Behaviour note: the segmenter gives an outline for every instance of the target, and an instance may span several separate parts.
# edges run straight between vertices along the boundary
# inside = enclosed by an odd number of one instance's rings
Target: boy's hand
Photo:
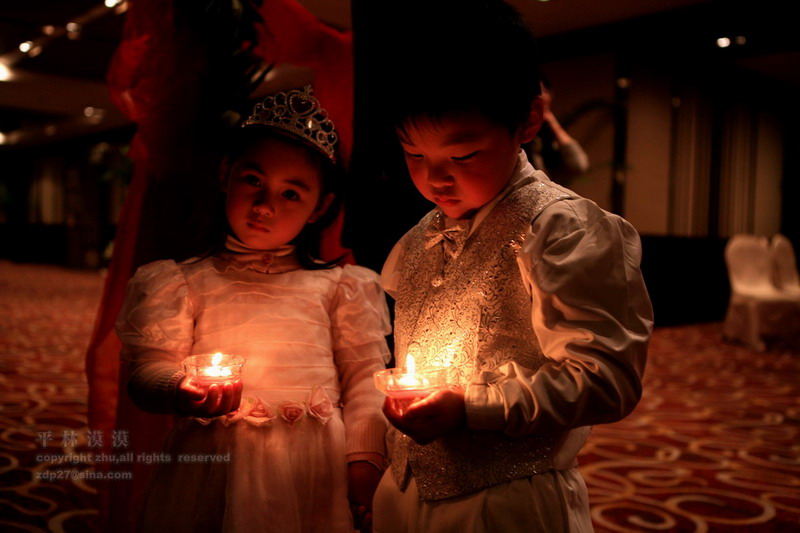
[[[403,412],[399,409],[399,405],[387,397],[384,403],[383,411],[389,421],[398,429],[413,439],[419,444],[426,444],[452,433],[466,425],[466,410],[463,389],[445,389],[436,392],[425,398],[413,403]]]
[[[184,415],[206,418],[224,415],[237,409],[239,405],[234,402],[240,397],[241,389],[241,382],[234,383],[226,381],[223,385],[213,384],[206,387],[202,386],[193,377],[185,377],[178,386],[177,395],[177,412]]]
[[[374,494],[383,474],[376,466],[366,461],[355,461],[348,464],[348,496],[353,517],[355,529],[363,533],[370,533],[372,529],[372,503]]]

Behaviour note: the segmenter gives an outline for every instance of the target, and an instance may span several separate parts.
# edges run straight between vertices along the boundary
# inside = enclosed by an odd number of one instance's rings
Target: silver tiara
[[[309,143],[324,153],[332,162],[336,163],[335,148],[338,138],[333,122],[328,117],[328,113],[314,96],[310,84],[298,89],[293,89],[268,96],[255,106],[250,116],[243,122],[242,127],[261,125],[281,129]]]

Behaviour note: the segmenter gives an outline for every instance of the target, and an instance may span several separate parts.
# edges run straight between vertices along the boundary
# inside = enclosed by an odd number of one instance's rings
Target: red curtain
[[[113,254],[86,359],[86,369],[89,387],[89,427],[105,435],[103,451],[112,455],[127,451],[152,453],[160,450],[163,437],[171,424],[171,417],[144,413],[131,404],[125,391],[126,371],[120,360],[120,342],[114,331],[114,324],[124,299],[126,284],[139,265],[164,257],[170,245],[179,246],[180,231],[162,231],[176,225],[176,218],[162,202],[171,180],[178,181],[183,162],[198,158],[197,149],[183,141],[201,113],[203,74],[203,47],[192,41],[192,36],[176,26],[172,2],[156,0],[129,0],[123,37],[109,68],[108,83],[113,101],[137,126],[130,153],[134,166],[134,173],[118,225]],[[264,21],[257,26],[259,40],[254,52],[269,64],[289,63],[313,68],[315,93],[334,121],[340,134],[343,158],[349,162],[353,136],[353,69],[351,32],[332,29],[294,0],[265,0],[258,9]],[[105,531],[125,531],[130,529],[151,468],[141,460],[128,464],[97,464],[95,468],[133,472],[131,481],[108,481],[98,483],[101,529]],[[345,255],[346,261],[353,262],[350,252],[341,246],[342,215],[325,235],[322,251],[323,260]],[[123,450],[112,448],[111,432],[121,430],[128,433],[128,446]],[[201,194],[210,188],[197,187]]]

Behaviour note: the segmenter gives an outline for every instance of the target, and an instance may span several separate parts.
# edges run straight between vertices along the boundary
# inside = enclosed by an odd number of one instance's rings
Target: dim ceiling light
[[[11,69],[4,63],[0,60],[0,81],[8,81],[13,78],[13,74]]]
[[[105,114],[105,109],[101,108],[97,108],[92,106],[88,106],[84,108],[84,116],[88,118],[94,117],[101,116]]]
[[[42,52],[45,46],[53,40],[65,34],[71,40],[76,40],[80,38],[82,29],[85,25],[108,13],[102,6],[98,6],[75,18],[64,26],[46,25],[41,27],[42,36],[38,37],[35,41],[26,41],[18,45],[19,51],[7,52],[0,55],[0,61],[4,62],[4,66],[0,64],[0,81],[5,81],[9,78],[8,68],[26,56],[35,56]],[[126,12],[128,5],[127,0],[103,0],[104,7],[113,10],[115,14],[121,14]]]
[[[0,132],[0,145],[13,145],[19,142],[21,135],[19,130],[13,131],[8,133],[4,133]]]
[[[744,46],[747,42],[747,38],[743,35],[738,35],[734,38],[726,37],[721,37],[716,40],[716,43],[719,48],[727,48],[733,45],[738,46]]]

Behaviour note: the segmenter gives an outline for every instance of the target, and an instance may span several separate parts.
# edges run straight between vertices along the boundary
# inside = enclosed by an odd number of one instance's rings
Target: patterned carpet
[[[581,466],[589,489],[596,532],[645,531],[750,532],[800,532],[800,348],[774,343],[770,352],[760,353],[720,342],[721,323],[656,329],[652,343],[645,378],[643,398],[633,415],[619,423],[597,427],[581,454]]]
[[[720,342],[720,323],[656,329],[645,381],[644,398],[634,414],[620,423],[595,428],[580,458],[590,495],[596,532],[800,532],[800,347],[774,344],[768,352],[759,353]],[[102,286],[101,274],[40,265],[21,265],[0,261],[0,530],[11,532],[96,532],[96,472],[91,458],[99,439],[118,436],[100,435],[86,427],[86,388],[83,360]]]
[[[93,474],[93,465],[88,459],[89,447],[86,411],[87,387],[83,363],[102,289],[102,278],[99,274],[66,270],[50,266],[24,265],[0,262],[0,530],[11,532],[77,532],[96,531],[93,520],[96,516],[95,490],[89,477]]]

